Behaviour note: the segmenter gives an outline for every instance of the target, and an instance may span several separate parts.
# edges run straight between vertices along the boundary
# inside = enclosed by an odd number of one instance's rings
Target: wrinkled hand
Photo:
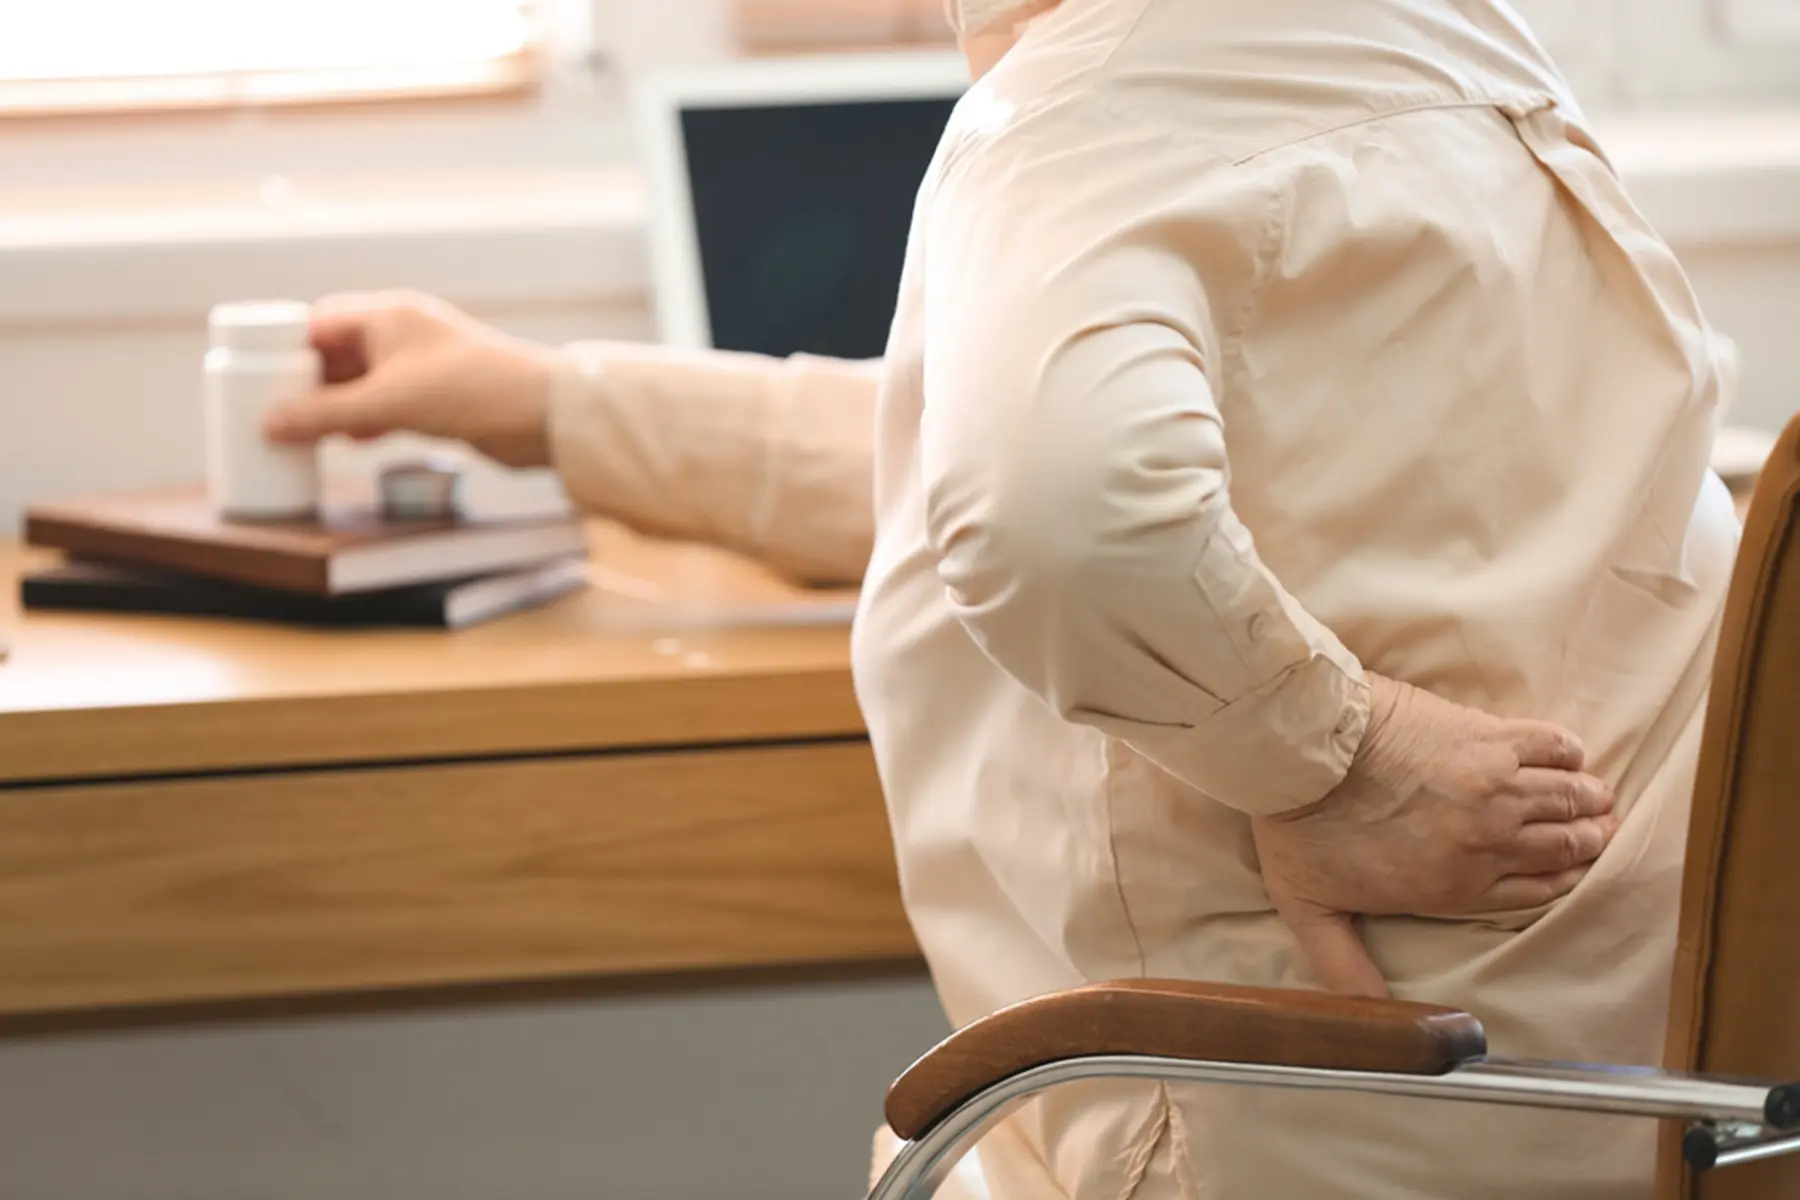
[[[1612,795],[1605,782],[1582,772],[1583,749],[1574,735],[1548,722],[1500,719],[1372,674],[1370,721],[1357,755],[1341,783],[1313,806],[1252,822],[1261,870],[1272,900],[1324,987],[1343,993],[1384,996],[1388,991],[1355,926],[1356,915],[1463,916],[1535,907],[1571,892],[1617,831]]]
[[[314,304],[310,339],[323,358],[325,385],[271,413],[264,434],[280,444],[307,444],[334,433],[365,440],[399,430],[458,440],[511,467],[547,465],[547,410],[555,359],[552,350],[499,333],[438,299],[408,292],[330,296]]]

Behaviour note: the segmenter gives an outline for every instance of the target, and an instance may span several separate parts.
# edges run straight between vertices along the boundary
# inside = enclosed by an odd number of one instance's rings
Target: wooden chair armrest
[[[914,1140],[979,1092],[1023,1071],[1057,1061],[1101,1055],[1155,1056],[1190,1060],[1413,1075],[1441,1075],[1486,1055],[1485,1031],[1474,1017],[1458,1010],[1410,1002],[1356,998],[1292,989],[1267,989],[1185,981],[1133,980],[1090,985],[1028,1000],[960,1028],[907,1069],[888,1090],[885,1109],[889,1127],[903,1139]]]

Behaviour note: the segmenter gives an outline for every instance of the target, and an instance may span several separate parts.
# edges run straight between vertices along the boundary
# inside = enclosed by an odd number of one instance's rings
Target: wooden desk
[[[319,633],[187,620],[17,614],[17,547],[0,547],[0,633],[12,646],[0,668],[0,1029],[130,1020],[237,1006],[412,1002],[477,986],[579,983],[676,971],[889,960],[917,955],[900,907],[883,807],[849,676],[846,629],[840,622],[707,628],[719,619],[846,602],[801,594],[744,561],[714,551],[648,542],[595,526],[597,590],[542,611],[464,632]]]
[[[770,609],[844,607],[845,597],[808,597],[728,554],[647,542],[595,526],[596,589],[545,610],[465,631],[314,632],[171,618],[18,614],[18,548],[0,548],[0,633],[12,646],[0,669],[0,1029],[322,997],[403,996],[465,985],[546,983],[673,971],[895,959],[917,955],[900,906],[883,805],[849,676],[847,626],[840,620],[743,626]]]

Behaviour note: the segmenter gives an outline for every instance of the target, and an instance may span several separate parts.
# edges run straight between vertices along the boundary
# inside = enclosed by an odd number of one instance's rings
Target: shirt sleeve
[[[1204,213],[1151,228],[1126,214],[1156,213],[1156,197],[1108,193],[1104,177],[1012,167],[992,189],[967,175],[933,213],[928,265],[926,397],[920,460],[930,535],[950,604],[987,656],[1066,718],[1120,737],[1167,771],[1223,803],[1257,815],[1284,812],[1318,800],[1342,779],[1367,727],[1369,690],[1357,659],[1282,586],[1231,505],[1227,433],[1209,371],[1207,346],[1218,346],[1204,275],[1254,271],[1256,254],[1235,231],[1242,198],[1220,197],[1229,215],[1210,226]]]
[[[640,343],[590,342],[566,346],[548,407],[551,458],[575,503],[649,533],[714,542],[756,557],[797,578],[814,583],[854,583],[863,576],[873,539],[873,429],[880,363],[800,356],[783,359],[718,351],[696,351]]]

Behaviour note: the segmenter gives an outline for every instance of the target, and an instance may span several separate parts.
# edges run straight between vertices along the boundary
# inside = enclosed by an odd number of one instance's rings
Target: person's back
[[[1685,819],[1711,640],[1736,538],[1728,497],[1705,469],[1719,388],[1709,335],[1672,255],[1630,208],[1549,63],[1500,4],[1446,0],[1063,0],[965,99],[925,188],[890,352],[878,443],[878,538],[856,634],[858,679],[889,798],[908,905],[953,1022],[1082,980],[1147,974],[1303,987],[1307,974],[1263,887],[1246,813],[1175,778],[1096,726],[1060,716],[992,660],[1006,614],[957,612],[944,594],[968,548],[945,533],[933,389],[961,365],[1015,355],[1020,378],[1107,378],[1085,325],[1046,359],[1028,337],[998,343],[968,298],[1049,330],[1100,308],[1123,322],[1186,326],[1223,418],[1233,506],[1274,578],[1366,667],[1488,712],[1553,719],[1578,734],[1618,797],[1621,832],[1581,888],[1551,908],[1479,921],[1382,918],[1364,923],[1370,949],[1396,994],[1465,1006],[1484,1019],[1497,1054],[1643,1062],[1659,1056]],[[1054,1095],[995,1134],[983,1156],[999,1197],[1140,1195],[1438,1197],[1643,1195],[1653,1131],[1639,1123],[1337,1096],[1118,1085]],[[1250,663],[1286,625],[1257,618],[1229,634],[1253,692]],[[1205,553],[1247,553],[1247,545],[1207,546],[1194,586],[1220,612],[1244,598],[1208,595]],[[991,385],[1007,368],[986,363],[955,386]]]

